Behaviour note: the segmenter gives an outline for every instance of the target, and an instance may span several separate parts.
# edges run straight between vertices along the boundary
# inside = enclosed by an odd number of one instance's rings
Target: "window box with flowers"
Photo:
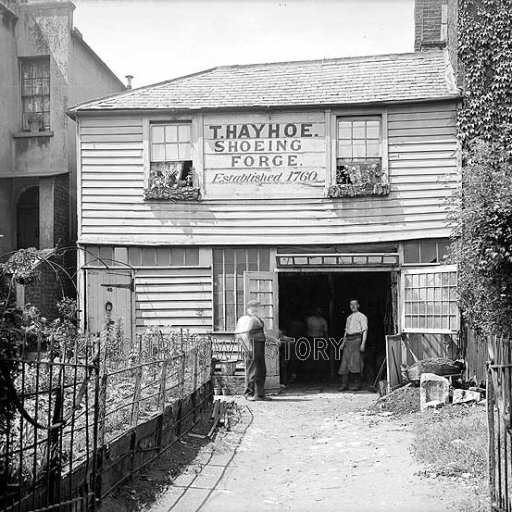
[[[338,119],[336,183],[327,188],[327,198],[377,196],[386,196],[390,192],[387,172],[383,167],[382,156],[381,118],[376,116],[370,117],[344,117]]]
[[[190,123],[174,123],[162,124],[150,125],[151,149],[150,167],[148,178],[148,184],[144,191],[144,200],[200,201],[200,189],[197,185],[192,159],[191,128]]]

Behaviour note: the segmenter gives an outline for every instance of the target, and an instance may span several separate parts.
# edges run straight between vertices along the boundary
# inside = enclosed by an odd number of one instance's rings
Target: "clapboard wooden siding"
[[[166,325],[176,328],[188,329],[192,332],[209,332],[212,328],[212,281],[210,268],[182,268],[180,269],[154,269],[138,270],[135,276],[136,328],[142,331],[145,327]]]
[[[456,132],[456,102],[438,102],[413,105],[400,105],[387,107],[388,160],[391,191],[388,197],[325,199],[323,187],[311,187],[310,196],[273,199],[255,196],[249,199],[209,199],[207,195],[201,202],[147,202],[143,200],[144,178],[144,117],[124,117],[111,113],[80,119],[81,202],[80,243],[95,243],[172,245],[195,244],[204,245],[255,244],[259,245],[354,243],[444,237],[449,235],[446,219],[445,203],[458,181],[458,166]],[[201,177],[203,160],[194,165]],[[317,153],[324,166],[328,160],[324,154]],[[206,143],[200,136],[197,143],[203,150]],[[307,112],[295,114],[307,120]],[[193,122],[197,126],[203,117],[197,117]]]

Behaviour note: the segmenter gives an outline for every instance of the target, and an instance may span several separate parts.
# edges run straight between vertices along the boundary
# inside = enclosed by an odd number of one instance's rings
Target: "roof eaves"
[[[94,106],[94,105],[116,97],[121,98],[129,97],[129,96],[151,88],[158,88],[171,83],[176,82],[198,76],[204,75],[218,69],[217,67],[207,69],[187,75],[167,80],[154,84],[147,85],[139,88],[128,90],[124,92],[106,96],[91,100],[86,101],[73,106],[68,109],[68,115],[83,109],[89,109],[88,106]]]
[[[92,115],[100,113],[104,113],[129,114],[134,112],[141,113],[155,113],[170,112],[175,113],[198,112],[232,112],[242,110],[251,111],[256,110],[260,111],[265,110],[286,110],[302,108],[306,109],[347,108],[361,106],[369,106],[433,102],[444,101],[453,101],[461,98],[460,92],[451,94],[436,96],[409,98],[402,98],[383,100],[370,99],[366,101],[356,101],[348,103],[327,103],[293,104],[251,105],[239,106],[203,107],[155,108],[141,107],[125,108],[93,108],[72,112],[67,111],[69,116],[75,119],[77,114],[88,114]]]

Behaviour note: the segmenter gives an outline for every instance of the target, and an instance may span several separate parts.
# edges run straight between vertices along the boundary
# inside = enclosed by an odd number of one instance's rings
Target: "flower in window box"
[[[37,132],[41,131],[42,127],[44,130],[44,115],[40,113],[36,112],[32,112],[27,115],[27,123],[29,127],[30,132]]]
[[[358,186],[362,184],[362,178],[361,169],[357,166],[353,166],[350,171],[350,181],[352,185]]]

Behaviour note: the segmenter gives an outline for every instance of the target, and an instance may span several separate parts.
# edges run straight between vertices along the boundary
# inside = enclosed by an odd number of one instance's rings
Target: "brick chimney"
[[[458,16],[459,0],[415,0],[415,51],[426,51],[434,49],[447,49],[458,86],[462,86],[462,73],[461,64],[458,59],[457,51],[458,47]]]
[[[415,51],[423,51],[433,49],[442,49],[446,47],[448,36],[448,0],[415,0]]]

